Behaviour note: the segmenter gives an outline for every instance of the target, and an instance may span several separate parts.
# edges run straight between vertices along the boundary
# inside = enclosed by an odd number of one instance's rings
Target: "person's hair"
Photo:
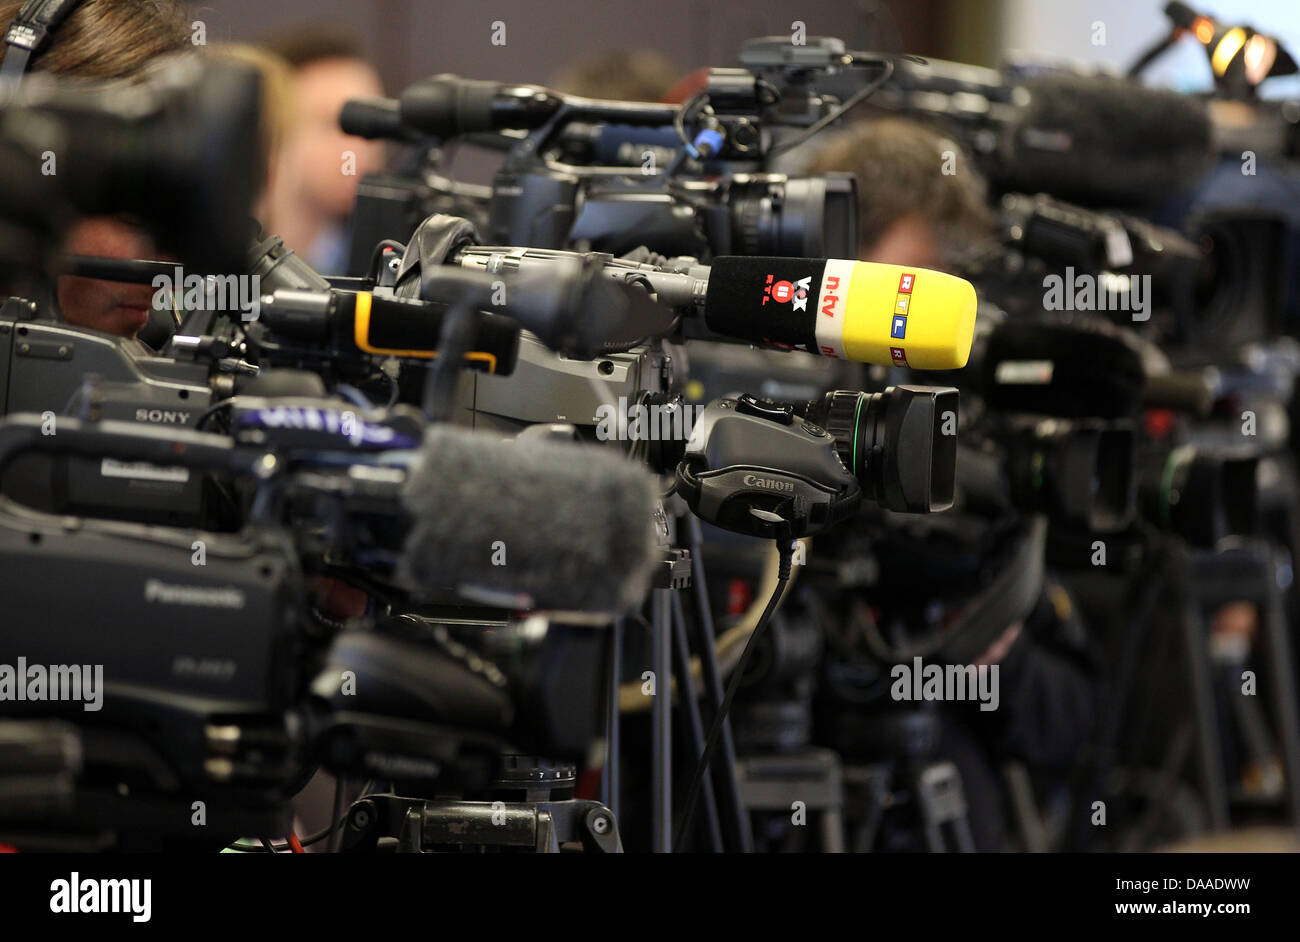
[[[830,139],[812,158],[806,169],[808,173],[851,172],[857,177],[860,243],[865,251],[894,223],[910,215],[928,224],[947,266],[956,267],[970,252],[977,252],[991,235],[992,213],[988,206],[985,181],[960,146],[924,124],[904,118],[887,117],[859,122]]]
[[[220,43],[208,47],[209,54],[215,57],[251,66],[257,70],[261,78],[261,131],[269,166],[292,127],[295,116],[295,102],[292,69],[282,58],[259,46],[240,43]]]
[[[549,84],[559,92],[585,97],[629,101],[660,101],[681,77],[683,71],[660,53],[649,50],[621,50],[593,55],[577,61],[558,72]]]
[[[262,46],[286,62],[295,71],[318,62],[339,59],[368,61],[361,45],[348,30],[341,26],[322,25],[308,28],[296,27],[292,30],[270,36],[262,42]]]
[[[121,80],[138,77],[153,60],[162,55],[190,48],[189,28],[181,8],[172,0],[87,0],[50,34],[49,44],[29,61],[29,71],[72,76],[94,80]],[[24,0],[0,0],[0,33],[7,29],[21,9]],[[9,49],[7,44],[0,43],[0,62]]]

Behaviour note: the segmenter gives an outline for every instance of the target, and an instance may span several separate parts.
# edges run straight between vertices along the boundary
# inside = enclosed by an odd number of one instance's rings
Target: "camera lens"
[[[1252,535],[1256,530],[1258,456],[1245,450],[1203,449],[1189,445],[1171,450],[1164,462],[1155,501],[1159,522],[1181,534],[1195,545],[1209,547],[1229,535]]]
[[[729,197],[734,242],[740,254],[789,257],[836,258],[855,258],[857,253],[857,215],[856,180],[851,174],[829,174],[820,176],[787,178],[776,176],[733,183]]]
[[[1132,515],[1134,502],[1133,428],[1120,422],[1046,420],[1023,431],[1020,440],[1010,446],[1007,460],[1014,488],[1018,493],[1022,507],[1049,514],[1053,519],[1094,532],[1113,532],[1126,526]]]
[[[952,387],[895,386],[878,393],[837,390],[809,403],[804,418],[825,428],[835,439],[837,453],[849,472],[857,478],[865,493],[884,508],[900,512],[926,513],[944,510],[952,505],[955,485],[958,391]]]

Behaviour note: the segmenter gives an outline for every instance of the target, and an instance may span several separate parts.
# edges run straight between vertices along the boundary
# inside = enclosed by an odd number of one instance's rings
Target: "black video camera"
[[[677,489],[695,513],[710,523],[744,534],[779,539],[804,537],[850,517],[866,498],[889,510],[913,513],[939,512],[951,506],[954,488],[958,392],[953,388],[898,386],[877,394],[838,390],[802,406],[797,415],[795,407],[747,396],[717,400],[704,410],[694,426],[676,471]]]
[[[815,81],[840,71],[890,65],[877,58],[845,53],[837,40],[814,39],[807,54],[791,61],[771,39],[746,46],[748,69],[711,69],[706,86],[682,106],[579,98],[535,86],[513,85],[438,75],[412,85],[396,100],[361,100],[347,103],[339,121],[347,133],[402,141],[465,138],[508,150],[484,205],[485,192],[454,183],[425,166],[363,180],[358,191],[350,267],[362,271],[379,239],[404,237],[430,212],[462,212],[480,223],[491,241],[542,248],[576,248],[622,254],[643,245],[660,254],[700,256],[738,254],[852,258],[857,248],[856,180],[846,173],[798,178],[766,171],[771,158],[797,141],[777,138],[778,129],[805,128],[801,141],[848,109],[816,93]]]

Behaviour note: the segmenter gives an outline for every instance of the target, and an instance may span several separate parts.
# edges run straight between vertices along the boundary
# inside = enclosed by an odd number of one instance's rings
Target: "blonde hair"
[[[208,55],[251,66],[257,70],[261,78],[261,133],[264,155],[268,167],[274,167],[280,148],[293,125],[296,113],[292,70],[288,63],[277,55],[259,46],[240,43],[222,43],[208,47]]]

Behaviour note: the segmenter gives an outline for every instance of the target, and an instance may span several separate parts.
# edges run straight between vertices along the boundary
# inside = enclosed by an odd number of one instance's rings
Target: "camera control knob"
[[[794,415],[793,406],[775,403],[769,400],[765,400],[746,394],[737,399],[736,412],[766,419],[782,425],[790,426],[793,422]]]

